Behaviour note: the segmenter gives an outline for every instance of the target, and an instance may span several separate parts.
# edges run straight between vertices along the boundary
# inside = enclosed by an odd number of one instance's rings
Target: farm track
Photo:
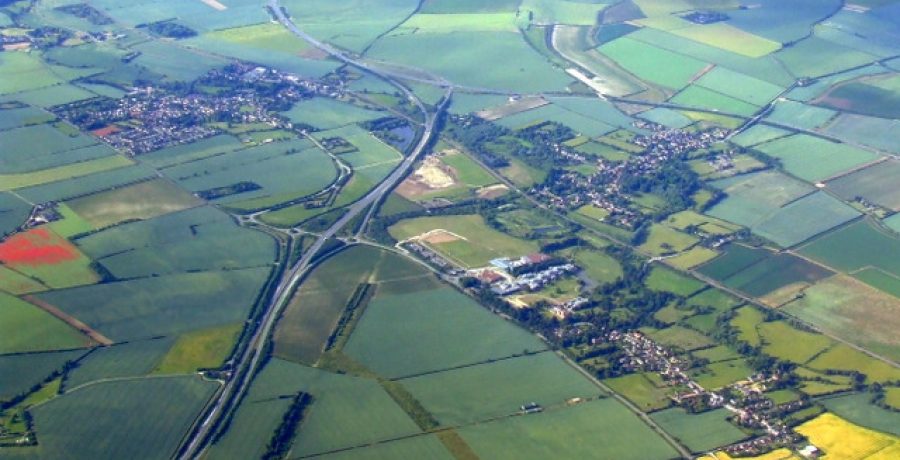
[[[112,345],[114,342],[78,319],[68,314],[51,304],[37,298],[31,295],[24,295],[22,299],[43,310],[77,330],[88,337],[95,342],[101,345],[106,346]]]

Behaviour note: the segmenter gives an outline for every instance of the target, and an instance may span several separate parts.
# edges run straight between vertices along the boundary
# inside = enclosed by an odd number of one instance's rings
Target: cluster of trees
[[[197,32],[186,26],[170,20],[166,21],[162,21],[146,24],[147,29],[154,34],[162,37],[178,39],[189,38],[197,35]]]

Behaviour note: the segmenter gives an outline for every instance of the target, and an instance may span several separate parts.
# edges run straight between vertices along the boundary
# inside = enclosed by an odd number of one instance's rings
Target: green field
[[[423,458],[439,460],[452,460],[456,457],[451,455],[436,435],[423,435],[356,448],[323,455],[317,458],[328,460],[364,460],[397,459],[407,458],[412,459]]]
[[[615,127],[608,125],[597,119],[573,112],[554,104],[550,104],[504,117],[498,120],[497,124],[512,129],[518,129],[535,126],[537,124],[548,121],[560,123],[571,128],[576,132],[591,137],[598,137],[613,131]]]
[[[731,114],[749,117],[759,110],[759,107],[721,93],[706,88],[698,85],[691,85],[681,91],[672,98],[669,102],[681,105]]]
[[[876,430],[900,436],[900,413],[882,408],[871,404],[871,395],[864,393],[854,394],[820,399],[819,402],[831,412],[855,424]]]
[[[726,193],[727,197],[709,210],[709,215],[748,227],[758,222],[764,217],[776,211],[784,205],[812,192],[814,188],[806,184],[774,171],[763,171],[715,181],[711,184]]]
[[[472,300],[449,288],[442,288],[425,291],[392,295],[377,295],[371,302],[343,351],[380,375],[393,378],[435,371],[502,358],[528,351],[544,350],[545,345],[529,333],[511,324],[499,320]]]
[[[229,355],[243,328],[243,322],[189,332],[178,337],[178,338],[154,370],[158,374],[185,374],[195,372],[199,369],[212,369],[221,366]]]
[[[442,229],[462,237],[454,241],[430,245],[442,254],[467,267],[477,267],[487,265],[489,260],[499,257],[517,257],[538,251],[537,245],[531,241],[517,239],[488,227],[480,215],[465,215],[463,216],[446,216],[422,217],[400,221],[389,228],[390,235],[400,241],[437,229]]]
[[[96,173],[132,165],[132,161],[122,156],[113,155],[108,156],[32,172],[8,174],[0,174],[0,191],[18,189],[36,186],[66,179],[78,178]]]
[[[50,292],[38,295],[41,299],[77,318],[114,340],[129,340],[181,333],[221,325],[244,321],[269,271],[268,267],[250,269],[216,272],[191,273],[139,279]]]
[[[730,249],[724,255],[701,267],[700,272],[719,280],[723,280],[724,284],[752,296],[760,297],[786,287],[798,284],[806,284],[813,283],[832,274],[826,269],[798,257],[783,253],[773,254],[766,250],[756,250],[763,258],[748,265],[743,265],[753,257],[745,254],[746,248],[733,254]],[[731,275],[723,277],[717,275],[734,271]]]
[[[607,458],[644,460],[673,458],[678,454],[638,418],[612,397],[549,411],[542,413],[512,418],[466,427],[458,432],[480,458],[525,460],[555,458]]]
[[[749,436],[725,419],[731,414],[725,409],[720,409],[709,411],[699,414],[690,414],[679,408],[674,408],[651,414],[651,418],[665,430],[685,445],[693,452],[703,452],[722,446],[734,443]]]
[[[641,79],[671,89],[677,90],[687,85],[707,64],[700,60],[653,46],[629,37],[623,37],[598,47],[599,51],[615,61],[624,68]]]
[[[469,187],[477,188],[496,183],[497,181],[490,173],[465,154],[459,153],[445,153],[440,158],[441,162],[451,167],[455,173],[455,179],[459,182]]]
[[[593,280],[599,283],[610,283],[623,276],[622,268],[618,261],[612,257],[600,251],[588,249],[582,249],[574,252],[572,256],[576,264],[583,269],[586,275]]]
[[[174,340],[170,338],[155,338],[93,349],[91,353],[78,362],[78,366],[69,372],[66,377],[65,387],[69,390],[94,382],[106,379],[141,377],[150,374],[172,345]]]
[[[777,59],[782,62],[791,73],[798,78],[805,77],[816,77],[860,66],[878,59],[874,56],[815,37],[810,37],[796,43],[792,46],[784,49],[776,55]]]
[[[89,344],[88,338],[49,314],[35,306],[9,295],[0,293],[0,303],[4,304],[0,312],[0,354],[79,348]]]
[[[848,201],[860,196],[872,202],[894,211],[900,210],[900,190],[895,186],[897,177],[900,173],[900,161],[888,160],[839,178],[828,183],[829,190]]]
[[[683,233],[663,225],[655,224],[650,227],[649,234],[646,241],[637,248],[648,254],[655,256],[665,255],[686,250],[700,241],[697,238],[689,234]]]
[[[429,374],[400,381],[443,426],[457,426],[517,413],[521,405],[534,402],[546,407],[559,405],[572,398],[593,398],[604,392],[551,351],[537,354]]]
[[[783,247],[790,247],[800,243],[856,218],[861,214],[848,205],[823,192],[816,192],[788,204],[768,216],[763,220],[750,227],[755,233],[768,239]]]
[[[786,100],[779,100],[774,106],[774,110],[766,116],[766,119],[773,122],[793,127],[810,130],[815,129],[825,124],[837,116],[837,112],[830,110],[797,102],[788,99]]]
[[[36,431],[41,440],[36,453],[40,458],[57,459],[94,459],[99,457],[132,458],[136,457],[165,459],[174,454],[182,438],[217,385],[194,376],[106,382],[82,388],[32,409]],[[123,414],[142,414],[123,418]],[[153,446],[152,452],[147,450],[146,446]]]
[[[604,383],[617,393],[623,396],[633,403],[640,409],[644,411],[650,411],[662,409],[671,406],[671,401],[668,396],[669,390],[656,373],[642,373],[640,374],[631,374],[619,377],[604,380]]]
[[[723,67],[717,67],[703,75],[695,84],[756,106],[765,105],[781,93],[784,88],[765,81],[754,78],[738,72],[733,71]]]
[[[586,69],[592,74],[601,77],[595,80],[595,84],[602,88],[604,93],[619,96],[624,96],[642,92],[646,89],[645,85],[638,79],[624,70],[614,61],[602,53],[596,48],[591,48],[592,42],[589,35],[592,28],[560,25],[553,27],[553,47],[560,55]]]
[[[211,137],[191,143],[169,147],[151,152],[142,156],[145,161],[155,167],[163,168],[191,161],[222,154],[228,152],[241,149],[244,146],[236,137],[226,134],[222,134]]]
[[[650,289],[660,291],[666,291],[680,296],[687,297],[697,292],[703,288],[704,284],[694,279],[682,275],[670,269],[659,266],[655,266],[651,271],[645,282],[646,286]]]
[[[733,137],[731,141],[736,144],[743,147],[749,147],[781,137],[788,136],[791,132],[765,125],[760,124],[756,124],[748,129]]]
[[[900,120],[879,118],[848,113],[844,112],[825,127],[825,133],[849,143],[858,144],[868,146],[883,152],[900,153],[900,149],[897,145],[899,137],[897,129],[900,125]]]
[[[661,329],[656,329],[647,327],[640,329],[653,340],[666,346],[682,350],[689,351],[707,347],[713,345],[713,341],[708,337],[693,330],[677,325]]]
[[[743,359],[735,359],[721,361],[709,364],[699,369],[692,370],[691,373],[693,379],[704,388],[711,389],[721,388],[734,383],[738,381],[745,380],[752,375],[755,374],[755,370]]]
[[[874,267],[895,276],[900,276],[900,238],[877,227],[868,220],[861,220],[823,236],[804,246],[799,250],[803,255],[812,258],[838,270],[850,273],[868,267]]]
[[[282,113],[295,124],[312,126],[318,129],[331,129],[346,125],[375,119],[388,116],[388,112],[378,112],[360,107],[349,103],[323,97],[310,98],[295,104],[289,111]]]
[[[756,146],[755,149],[780,161],[786,172],[807,181],[816,182],[824,180],[854,168],[876,160],[880,158],[877,154],[848,145],[834,142],[802,134],[798,134],[778,139]]]
[[[844,344],[837,344],[827,351],[818,356],[807,364],[809,368],[820,370],[856,371],[866,375],[868,382],[880,382],[895,381],[900,379],[900,370],[882,361],[861,352]]]
[[[214,208],[205,206],[168,214],[147,220],[123,224],[77,239],[76,243],[83,251],[102,265],[116,277],[129,278],[203,270],[230,269],[265,266],[275,259],[275,247],[273,239],[261,232],[239,227],[230,216]]]
[[[87,350],[70,350],[68,351],[28,354],[0,355],[0,401],[7,401],[19,395],[28,393],[35,385],[39,385],[54,372],[61,371],[67,362],[74,361],[86,354]]]
[[[801,364],[806,362],[831,346],[834,342],[826,336],[816,333],[799,330],[782,321],[760,323],[757,328],[761,340],[763,352],[776,358]]]
[[[533,15],[532,22],[538,24],[560,24],[593,26],[597,19],[598,13],[605,8],[606,4],[594,2],[583,2],[567,0],[524,0],[520,6],[518,14]]]
[[[103,192],[67,202],[68,206],[79,216],[92,225],[96,230],[125,221],[137,219],[145,219],[199,205],[201,201],[168,181],[162,179],[158,179],[141,183],[107,192]]]
[[[894,313],[900,306],[900,299],[880,291],[850,277],[839,275],[820,282],[805,290],[803,297],[785,306],[785,310],[813,324],[827,332],[856,344],[859,344],[893,359],[900,357],[900,338],[896,333],[900,324],[900,317]]]
[[[0,71],[5,77],[0,85],[0,91],[1,95],[55,85],[63,82],[55,74],[49,71],[49,67],[36,54],[18,53],[0,53]]]

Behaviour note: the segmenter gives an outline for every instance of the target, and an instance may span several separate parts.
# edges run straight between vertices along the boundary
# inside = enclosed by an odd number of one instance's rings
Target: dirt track
[[[54,306],[46,302],[32,296],[26,294],[22,299],[49,313],[87,336],[95,342],[101,345],[107,346],[113,344],[114,342],[77,319],[71,316]]]

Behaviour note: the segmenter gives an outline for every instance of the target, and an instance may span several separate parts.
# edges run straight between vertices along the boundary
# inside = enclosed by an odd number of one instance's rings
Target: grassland
[[[440,158],[440,161],[453,169],[457,181],[469,187],[483,187],[497,182],[495,178],[487,171],[466,155],[461,153],[452,151],[444,153]]]
[[[86,176],[96,173],[132,165],[132,161],[122,156],[113,155],[65,165],[53,167],[32,172],[5,174],[0,174],[0,191],[20,189],[62,180]]]
[[[651,226],[646,242],[637,247],[642,251],[657,256],[683,251],[698,243],[698,239],[691,235],[678,231],[663,225],[655,224]]]
[[[780,161],[787,172],[802,179],[812,182],[822,181],[861,165],[874,161],[880,158],[877,154],[848,145],[801,134],[791,136],[774,140],[754,147],[759,151]]]
[[[744,359],[734,359],[721,361],[709,364],[699,369],[692,370],[691,375],[696,382],[705,388],[710,389],[718,389],[734,383],[738,381],[745,380],[756,372]]]
[[[5,77],[0,85],[0,94],[7,94],[45,87],[62,83],[60,79],[53,73],[49,71],[49,67],[35,54],[19,53],[3,53],[0,57],[0,69]]]
[[[674,408],[651,414],[651,418],[665,430],[688,447],[693,452],[704,452],[714,448],[733,443],[747,437],[745,433],[727,421],[726,417],[731,413],[724,409],[719,409],[698,414],[690,414],[679,408]]]
[[[645,282],[648,288],[659,291],[665,291],[685,297],[689,296],[697,292],[703,288],[704,284],[696,280],[684,276],[672,270],[658,266],[655,266],[651,271]]]
[[[812,130],[824,125],[836,116],[837,112],[819,107],[808,105],[788,99],[784,100],[779,100],[774,106],[774,110],[766,116],[766,119],[778,123],[799,128]]]
[[[385,296],[375,295],[344,349],[346,353],[382,376],[394,378],[408,376],[506,357],[526,351],[544,350],[544,345],[530,334],[508,323],[491,321],[492,314],[464,296],[447,287],[425,291]],[[433,333],[438,326],[441,333]]]
[[[656,329],[647,327],[640,329],[646,334],[655,341],[669,347],[687,351],[695,350],[713,345],[713,341],[704,335],[690,329],[677,325],[661,329]]]
[[[0,303],[4,304],[0,312],[0,354],[79,348],[90,344],[88,338],[49,314],[35,306],[9,295],[0,293]]]
[[[823,192],[816,192],[788,204],[750,227],[754,232],[774,242],[783,247],[791,247],[858,217],[860,213],[848,205]]]
[[[695,84],[711,90],[740,100],[755,106],[765,105],[780,94],[784,88],[762,80],[757,79],[735,71],[730,70],[724,67],[716,67],[697,80]]]
[[[216,387],[213,382],[206,382],[194,376],[99,383],[74,391],[33,409],[35,427],[41,439],[38,451],[41,458],[91,459],[106,456],[125,458],[140,456],[151,458],[167,458],[175,452],[183,435],[188,429]],[[107,440],[103,442],[84,443],[85,439]],[[149,445],[155,446],[151,455],[144,447]],[[136,417],[121,417],[120,414],[142,414]]]
[[[157,179],[110,191],[92,195],[67,202],[68,206],[79,216],[88,222],[96,229],[102,228],[125,221],[136,219],[145,219],[199,205],[201,201],[166,180]]]
[[[632,374],[605,380],[604,383],[617,393],[623,396],[636,405],[640,409],[644,411],[652,411],[666,408],[671,405],[671,401],[668,396],[669,390],[656,373],[640,373],[638,374]]]
[[[764,171],[734,177],[713,182],[712,185],[726,193],[727,197],[708,211],[709,215],[745,226],[749,227],[760,221],[764,217],[778,210],[784,205],[810,193],[814,190],[811,186],[774,171]]]
[[[795,77],[816,77],[860,66],[875,61],[877,57],[815,37],[811,37],[801,41],[777,54],[777,59],[782,62]]]
[[[603,393],[600,389],[551,351],[538,354],[503,360],[405,379],[398,382],[408,389],[441,424],[447,426],[457,426],[517,413],[522,404],[532,401],[547,407],[563,404],[566,400],[577,397],[592,398]]]
[[[600,46],[597,50],[612,59],[626,70],[643,80],[674,90],[683,88],[708,64],[703,61],[679,54],[627,37],[623,37]]]
[[[900,358],[900,340],[896,333],[900,320],[894,312],[900,307],[900,299],[870,287],[850,277],[839,275],[824,280],[805,290],[803,297],[783,307],[787,311],[817,326],[830,333],[895,359]]]
[[[831,346],[834,342],[826,336],[816,333],[808,332],[797,329],[782,321],[760,323],[757,328],[761,340],[763,351],[769,355],[781,359],[801,364],[807,362],[812,358]]]
[[[857,196],[861,196],[872,202],[894,211],[900,210],[900,193],[894,185],[894,180],[900,173],[900,161],[891,160],[880,163],[834,180],[828,183],[829,189],[844,199],[851,200]]]
[[[386,116],[387,112],[379,112],[367,109],[345,102],[338,101],[334,99],[322,97],[318,97],[299,102],[284,114],[295,124],[312,126],[319,129],[327,130],[350,124],[371,120]]]
[[[399,240],[403,240],[420,235],[433,230],[440,229],[448,231],[462,238],[444,243],[430,244],[439,252],[467,267],[477,267],[486,265],[489,260],[499,257],[516,257],[537,251],[537,245],[533,242],[514,238],[488,227],[481,216],[476,215],[446,216],[424,217],[400,221],[389,228],[390,235]]]
[[[900,276],[900,260],[896,256],[900,251],[900,239],[889,233],[878,228],[866,220],[861,220],[852,224],[825,235],[802,247],[800,251],[803,255],[822,262],[838,270],[846,272],[853,272],[868,267],[875,267],[894,276]]]
[[[866,375],[868,382],[881,382],[894,381],[900,379],[900,371],[890,365],[854,349],[844,344],[836,344],[807,364],[810,369],[824,370],[856,371]]]
[[[623,276],[622,268],[618,261],[612,257],[607,255],[600,251],[587,249],[584,249],[575,251],[571,254],[578,266],[582,268],[587,276],[598,283],[610,283]]]
[[[697,108],[716,111],[743,116],[750,116],[759,110],[759,107],[721,93],[696,85],[691,85],[678,93],[669,101],[672,103]]]
[[[807,437],[812,444],[818,447],[833,458],[882,459],[890,459],[900,452],[900,441],[897,437],[862,428],[852,424],[834,414],[826,413],[797,427],[795,431]]]
[[[461,436],[481,458],[524,460],[554,458],[585,458],[592,457],[626,459],[670,458],[676,455],[675,451],[622,405],[611,397],[579,404],[574,406],[521,417],[514,417],[494,422],[470,426],[459,430]]]
[[[192,373],[199,369],[219,367],[229,355],[243,327],[243,323],[232,324],[194,331],[181,335],[154,370],[154,373],[165,374]]]

